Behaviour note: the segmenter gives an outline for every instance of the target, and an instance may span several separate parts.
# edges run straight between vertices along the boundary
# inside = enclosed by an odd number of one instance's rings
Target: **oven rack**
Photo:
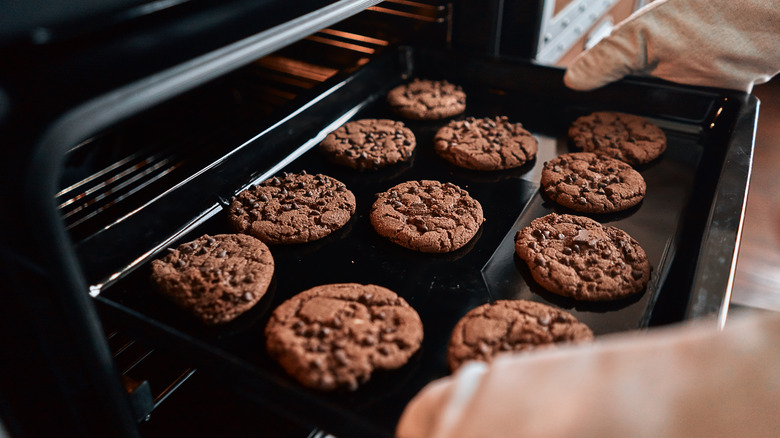
[[[437,2],[430,3],[395,0],[370,7],[356,16],[332,25],[251,63],[238,71],[213,81],[183,96],[161,105],[144,114],[97,133],[73,146],[67,153],[63,176],[56,197],[57,207],[69,233],[78,242],[127,217],[170,187],[180,183],[229,152],[233,142],[223,140],[224,135],[249,137],[259,129],[269,126],[289,113],[295,102],[307,100],[311,90],[338,74],[348,74],[368,62],[387,48],[418,35],[431,23],[442,25],[446,21],[447,8]]]

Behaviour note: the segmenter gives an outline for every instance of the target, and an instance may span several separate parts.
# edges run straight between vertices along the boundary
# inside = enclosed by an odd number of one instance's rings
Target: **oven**
[[[3,276],[0,328],[4,355],[0,392],[1,435],[105,437],[167,436],[208,431],[233,436],[390,436],[406,402],[427,383],[448,373],[444,355],[450,330],[467,310],[496,299],[531,299],[567,309],[601,335],[711,316],[722,325],[726,316],[750,169],[758,103],[754,97],[733,91],[680,86],[652,79],[632,78],[590,93],[565,89],[559,65],[584,37],[596,38],[603,18],[621,2],[561,2],[357,0],[287,2],[275,1],[120,0],[96,6],[84,0],[65,12],[58,6],[17,8],[2,35],[3,59],[12,60],[0,74],[0,127],[3,145],[0,227]],[[669,148],[661,161],[640,169],[648,184],[648,197],[638,209],[600,219],[629,231],[645,248],[654,267],[649,287],[634,300],[606,305],[582,305],[550,296],[539,289],[512,253],[512,235],[535,218],[555,210],[538,192],[542,163],[568,150],[567,125],[580,114],[607,109],[643,115],[660,125],[669,137]],[[272,248],[277,268],[268,294],[251,311],[223,327],[203,327],[159,296],[149,279],[149,263],[168,248],[201,235],[231,232],[225,220],[226,202],[242,190],[275,174],[304,171],[332,175],[356,193],[358,209],[346,227],[320,242]],[[307,390],[285,375],[264,350],[263,327],[274,307],[305,288],[332,282],[376,283],[397,291],[420,313],[426,331],[422,349],[398,372],[381,373],[355,392],[331,394]],[[390,88],[416,77],[447,80],[461,85],[469,96],[465,116],[508,116],[528,128],[541,143],[537,160],[517,170],[486,173],[454,168],[432,153],[432,137],[442,122],[408,122],[419,143],[412,162],[373,172],[353,172],[324,161],[315,148],[328,132],[355,118],[394,118],[384,99]],[[472,243],[450,254],[430,256],[394,247],[372,231],[367,215],[375,193],[411,179],[436,179],[464,186],[483,206],[487,220]]]

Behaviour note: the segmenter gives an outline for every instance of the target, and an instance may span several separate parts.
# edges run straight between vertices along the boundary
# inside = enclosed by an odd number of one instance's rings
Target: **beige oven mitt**
[[[577,90],[592,90],[629,75],[650,75],[677,83],[735,89],[750,92],[754,84],[764,83],[780,71],[780,0],[657,0],[636,12],[614,28],[610,34],[589,50],[580,54],[567,69],[564,79],[566,85]]]
[[[590,344],[566,346],[533,352],[500,356],[490,365],[474,362],[466,363],[456,374],[430,383],[408,404],[397,427],[397,438],[449,438],[482,437],[607,438],[780,437],[780,314],[751,314],[730,319],[724,331],[719,331],[712,320],[633,333],[604,336]]]

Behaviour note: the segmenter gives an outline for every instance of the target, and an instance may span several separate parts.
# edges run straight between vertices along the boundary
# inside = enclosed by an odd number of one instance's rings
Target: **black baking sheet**
[[[694,196],[711,174],[700,169],[704,150],[721,147],[702,134],[718,102],[716,96],[638,83],[595,96],[590,100],[563,88],[558,70],[524,64],[501,63],[493,60],[464,64],[463,56],[401,49],[371,63],[338,85],[345,98],[341,107],[336,99],[323,111],[332,111],[331,121],[348,114],[352,118],[394,118],[383,97],[390,88],[413,77],[444,79],[461,84],[469,97],[465,117],[508,116],[510,121],[523,123],[541,142],[537,160],[517,170],[481,172],[457,168],[434,154],[432,147],[433,134],[447,122],[407,122],[419,141],[411,162],[372,172],[360,172],[330,164],[313,147],[277,171],[323,173],[342,181],[357,197],[357,212],[345,227],[322,240],[306,244],[271,247],[277,268],[269,292],[255,308],[223,327],[205,327],[159,295],[150,279],[149,260],[165,254],[163,248],[103,287],[99,299],[113,318],[124,320],[135,334],[183,352],[245,391],[252,398],[340,436],[390,436],[406,403],[427,383],[447,374],[446,347],[452,327],[466,311],[492,300],[522,298],[542,302],[571,311],[598,335],[646,327],[657,309],[659,296],[668,288],[685,295],[687,284],[667,284],[668,271],[678,261],[679,247],[698,244],[702,230],[690,231],[688,211],[706,207],[707,196]],[[525,265],[513,253],[513,234],[533,219],[554,211],[568,213],[545,200],[537,190],[543,162],[569,150],[565,131],[574,117],[605,108],[648,116],[666,130],[669,148],[660,159],[639,169],[648,183],[647,196],[641,204],[624,213],[591,217],[626,231],[643,246],[654,269],[648,287],[635,297],[611,303],[578,303],[549,294],[534,284]],[[271,311],[283,301],[312,286],[338,282],[372,283],[390,288],[406,299],[420,314],[426,335],[421,349],[402,369],[376,373],[370,382],[354,392],[323,393],[305,389],[288,377],[265,353],[263,329]],[[375,195],[403,181],[429,179],[458,184],[482,204],[486,221],[474,239],[464,247],[449,254],[422,254],[399,247],[376,234],[367,219]],[[189,228],[168,243],[171,247],[203,234],[231,233],[223,210]],[[286,129],[287,144],[274,144],[292,150],[313,139],[307,130]],[[271,162],[243,163],[256,166],[255,179],[274,166]],[[234,191],[253,182],[236,177]],[[218,166],[210,171],[224,180],[227,172]],[[260,136],[252,147],[268,147]],[[359,95],[358,106],[347,105]]]

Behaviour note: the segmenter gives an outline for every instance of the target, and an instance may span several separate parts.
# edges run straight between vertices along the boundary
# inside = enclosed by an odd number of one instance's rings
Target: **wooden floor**
[[[731,303],[738,305],[780,311],[780,78],[776,78],[772,81],[754,88],[754,93],[761,101],[754,154],[752,174],[750,182],[746,212]]]

